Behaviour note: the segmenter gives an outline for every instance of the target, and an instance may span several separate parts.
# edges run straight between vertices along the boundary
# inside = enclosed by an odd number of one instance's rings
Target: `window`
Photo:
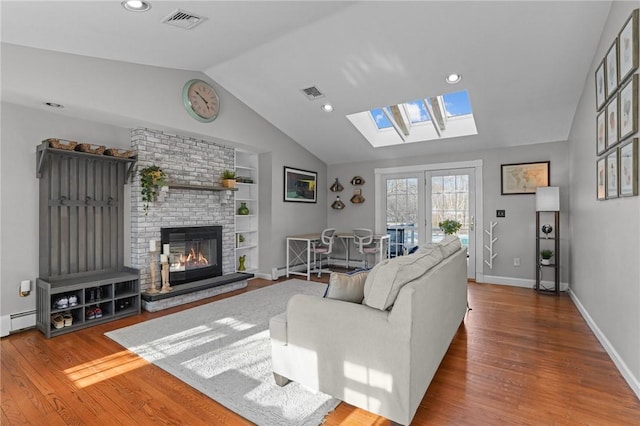
[[[373,147],[378,147],[472,135],[478,134],[476,128],[470,101],[467,90],[431,97],[421,98],[398,104],[374,108],[370,110],[346,116],[369,142]]]

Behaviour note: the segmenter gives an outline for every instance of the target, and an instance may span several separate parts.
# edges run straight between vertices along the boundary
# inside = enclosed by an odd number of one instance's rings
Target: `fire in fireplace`
[[[169,244],[169,259],[170,269],[169,280],[172,286],[222,275],[222,226],[186,226],[186,227],[161,228],[161,238],[163,249]]]

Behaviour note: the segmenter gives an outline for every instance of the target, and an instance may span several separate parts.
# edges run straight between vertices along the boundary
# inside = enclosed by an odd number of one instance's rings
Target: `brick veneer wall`
[[[226,191],[218,192],[176,189],[171,189],[150,205],[146,217],[143,208],[139,170],[151,165],[156,165],[162,168],[168,176],[169,181],[185,184],[206,185],[220,184],[220,174],[225,169],[234,169],[235,159],[235,149],[209,142],[148,129],[132,129],[132,147],[138,151],[138,162],[131,188],[131,248],[132,266],[140,270],[140,289],[145,290],[150,287],[150,274],[149,241],[153,239],[160,245],[160,227],[215,225],[223,225],[222,258],[222,266],[223,274],[235,272],[235,243],[234,196]],[[160,285],[160,272],[157,268],[155,283],[157,289]],[[157,264],[159,269],[159,258]]]

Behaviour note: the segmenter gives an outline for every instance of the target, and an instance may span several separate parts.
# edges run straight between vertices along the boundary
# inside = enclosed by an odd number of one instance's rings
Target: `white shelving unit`
[[[256,272],[259,266],[258,237],[259,239],[258,188],[258,155],[254,153],[246,151],[236,150],[236,186],[237,190],[235,200],[235,212],[236,246],[235,251],[236,267],[236,271],[241,272]],[[241,205],[244,202],[251,212],[247,215],[238,215],[238,209]],[[240,256],[246,256],[245,261],[245,271],[238,271]],[[243,182],[243,180],[248,180],[252,182]]]

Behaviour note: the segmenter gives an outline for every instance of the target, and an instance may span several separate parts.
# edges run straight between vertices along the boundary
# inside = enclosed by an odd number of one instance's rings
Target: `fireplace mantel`
[[[226,191],[237,191],[237,188],[230,188],[219,186],[202,185],[186,184],[174,183],[170,183],[167,185],[171,190],[171,188],[178,189],[190,190],[205,191],[219,192]]]

